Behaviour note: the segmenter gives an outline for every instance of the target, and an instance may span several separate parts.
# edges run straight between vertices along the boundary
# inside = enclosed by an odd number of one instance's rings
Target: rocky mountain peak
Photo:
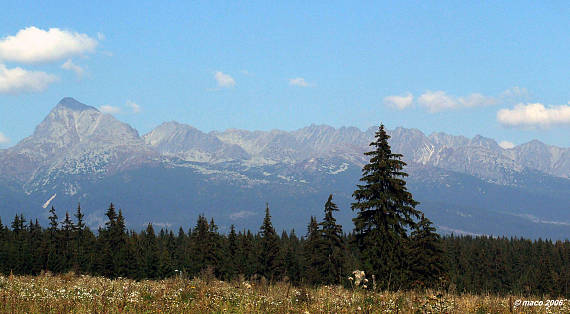
[[[474,146],[479,146],[494,150],[501,150],[500,146],[499,146],[495,140],[481,136],[482,135],[477,135],[472,139],[470,144]]]
[[[98,111],[95,107],[89,106],[82,103],[71,97],[66,97],[62,99],[61,99],[56,108],[63,108],[68,109],[74,111],[78,111],[91,110]]]
[[[33,135],[22,142],[45,143],[51,143],[56,145],[49,145],[54,148],[69,148],[80,143],[84,144],[91,143],[97,146],[136,144],[142,143],[137,131],[127,124],[122,122],[107,114],[104,114],[95,108],[81,103],[73,98],[67,97],[61,100],[50,112],[42,122],[37,126]]]
[[[172,121],[163,123],[153,130],[143,136],[145,143],[159,153],[171,156],[175,156],[188,161],[211,162],[225,161],[233,158],[238,159],[244,159],[248,155],[239,146],[224,143],[214,135],[205,133],[189,125]]]

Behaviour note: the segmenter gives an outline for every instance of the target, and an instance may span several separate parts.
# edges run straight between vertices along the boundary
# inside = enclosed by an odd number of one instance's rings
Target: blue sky
[[[382,122],[390,128],[400,126],[419,129],[427,134],[437,131],[472,137],[478,134],[517,145],[534,139],[560,146],[570,146],[570,5],[567,1],[524,1],[497,3],[426,1],[398,3],[364,3],[328,1],[243,2],[191,2],[121,1],[116,3],[94,4],[52,1],[41,4],[30,2],[2,3],[0,30],[0,147],[7,148],[32,133],[34,128],[61,98],[68,96],[111,113],[143,134],[165,121],[175,120],[207,131],[234,128],[257,130],[283,129],[293,130],[313,123],[366,128]]]

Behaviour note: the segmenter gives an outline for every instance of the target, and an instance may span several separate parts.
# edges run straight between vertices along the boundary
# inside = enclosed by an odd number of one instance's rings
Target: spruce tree
[[[300,246],[300,242],[295,233],[294,228],[290,233],[288,237],[288,243],[286,247],[286,251],[284,261],[285,272],[291,283],[296,285],[300,283],[301,277],[301,264],[302,264],[300,252],[302,249]]]
[[[266,205],[265,217],[259,233],[260,235],[260,240],[261,250],[259,258],[260,268],[259,273],[268,279],[272,282],[277,279],[281,275],[282,265],[279,242],[279,239],[272,224],[268,205]]]
[[[62,224],[62,240],[63,244],[62,249],[63,250],[62,254],[64,265],[65,270],[67,270],[72,266],[73,250],[73,245],[72,241],[73,237],[73,234],[75,227],[70,217],[68,212],[66,212],[65,218]]]
[[[440,237],[437,233],[430,220],[426,218],[422,214],[419,222],[412,232],[410,239],[410,250],[409,254],[410,258],[409,262],[411,274],[411,279],[420,286],[435,287],[440,278],[444,273],[444,254]]]
[[[197,275],[202,269],[206,267],[207,256],[209,248],[209,241],[210,236],[209,227],[208,223],[206,219],[203,215],[199,215],[198,217],[196,226],[193,230],[190,237],[192,255],[191,253],[190,273],[193,275]]]
[[[81,210],[81,206],[78,202],[78,206],[75,215],[74,215],[77,221],[75,225],[77,231],[82,232],[85,227],[84,219],[84,215]]]
[[[58,228],[58,218],[56,214],[55,208],[52,206],[49,212],[50,216],[48,217],[49,221],[48,235],[47,248],[47,255],[45,268],[53,272],[61,272],[63,264],[62,260],[61,251],[60,232]]]
[[[221,278],[222,265],[223,259],[223,247],[222,238],[218,231],[218,227],[215,223],[213,218],[211,218],[209,226],[207,246],[206,265],[212,267],[217,278]]]
[[[72,267],[75,272],[86,272],[87,268],[87,252],[85,246],[86,243],[85,238],[85,232],[86,226],[84,222],[84,215],[81,210],[81,206],[79,203],[75,214],[76,222],[74,225],[73,242],[73,248]]]
[[[332,212],[334,212],[339,210],[336,204],[332,200],[332,193],[325,204],[325,215],[324,220],[320,223],[322,235],[322,253],[321,281],[327,284],[336,284],[340,282],[343,272],[346,272],[344,266],[346,259],[346,250],[343,238],[342,226],[337,224]]]
[[[119,209],[114,229],[111,233],[112,238],[113,260],[114,269],[117,276],[126,277],[129,272],[129,266],[128,261],[129,251],[127,243],[127,236],[125,222],[122,212],[123,211]]]
[[[159,256],[158,245],[154,229],[151,223],[149,223],[146,229],[142,234],[140,245],[141,245],[141,254],[142,259],[141,263],[142,269],[142,276],[145,278],[149,278],[151,279],[158,278],[159,268]]]
[[[32,225],[31,219],[29,224],[30,236],[30,243],[29,247],[31,250],[30,254],[31,260],[31,272],[34,276],[40,273],[44,264],[44,259],[42,248],[44,240],[44,235],[42,227],[39,224],[38,219],[35,219],[35,221]]]
[[[380,284],[379,288],[397,288],[403,283],[405,270],[405,250],[404,246],[408,238],[407,230],[415,227],[415,221],[419,216],[419,211],[414,208],[418,203],[412,198],[412,194],[407,191],[406,183],[403,179],[408,175],[402,170],[406,163],[401,160],[402,155],[393,153],[388,142],[389,137],[382,123],[375,135],[375,140],[369,145],[374,149],[364,154],[371,157],[369,163],[362,168],[363,175],[360,180],[364,184],[359,184],[353,194],[356,201],[351,206],[352,210],[358,211],[357,216],[353,219],[355,226],[355,233],[360,251],[364,269],[367,273],[376,275]]]
[[[235,226],[232,224],[230,228],[230,232],[228,236],[228,250],[226,256],[225,262],[226,266],[225,271],[227,273],[228,279],[233,279],[238,275],[237,262],[237,258],[239,253],[238,251],[239,249],[237,239],[237,235],[235,231]]]
[[[249,229],[238,235],[239,240],[239,255],[237,259],[238,261],[238,271],[240,274],[244,274],[247,278],[251,278],[257,272],[260,267],[258,266],[259,262],[256,247],[255,238]]]
[[[308,226],[307,237],[303,247],[305,267],[304,276],[308,283],[313,284],[321,283],[322,263],[324,259],[322,249],[322,234],[319,228],[319,224],[314,216],[311,216]]]

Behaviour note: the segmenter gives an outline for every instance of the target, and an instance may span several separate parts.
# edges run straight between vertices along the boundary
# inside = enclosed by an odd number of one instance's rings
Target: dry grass
[[[431,291],[421,292],[391,292],[375,293],[364,290],[352,290],[337,286],[324,286],[317,288],[294,288],[285,283],[270,285],[242,281],[230,283],[213,280],[204,280],[197,278],[189,280],[179,277],[158,281],[136,281],[125,279],[110,280],[102,277],[78,276],[71,274],[52,276],[48,274],[40,276],[0,276],[0,312],[7,313],[170,313],[359,313],[512,313],[570,313],[570,300],[565,300],[563,306],[515,307],[514,303],[519,297],[503,297],[488,295],[456,295]]]

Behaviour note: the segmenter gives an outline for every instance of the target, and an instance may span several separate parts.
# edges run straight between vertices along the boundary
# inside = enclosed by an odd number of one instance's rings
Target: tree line
[[[158,279],[180,274],[187,276],[208,275],[223,280],[247,279],[252,280],[263,278],[271,282],[284,280],[296,285],[340,284],[351,285],[350,276],[354,270],[363,270],[368,278],[367,289],[408,289],[430,287],[449,289],[459,292],[484,293],[508,293],[559,296],[570,296],[570,242],[462,236],[439,236],[429,219],[414,207],[418,204],[407,190],[402,155],[392,153],[388,141],[389,137],[381,124],[371,145],[374,149],[367,153],[371,160],[363,169],[363,175],[353,194],[355,201],[350,207],[358,213],[354,219],[354,229],[347,233],[336,223],[335,212],[339,210],[331,194],[325,203],[322,220],[311,216],[306,231],[300,236],[293,230],[277,234],[272,224],[269,206],[266,206],[264,219],[258,231],[238,230],[232,225],[228,234],[221,234],[214,220],[200,214],[195,225],[187,230],[181,228],[177,231],[161,229],[157,232],[150,223],[145,230],[138,232],[127,230],[122,212],[111,204],[106,212],[107,221],[94,233],[85,223],[81,207],[77,207],[72,217],[67,211],[61,220],[52,206],[49,214],[49,224],[45,229],[36,220],[28,220],[21,215],[15,216],[10,226],[4,226],[0,219],[0,272],[37,275],[45,271],[56,273],[73,272],[83,274],[140,279]]]

